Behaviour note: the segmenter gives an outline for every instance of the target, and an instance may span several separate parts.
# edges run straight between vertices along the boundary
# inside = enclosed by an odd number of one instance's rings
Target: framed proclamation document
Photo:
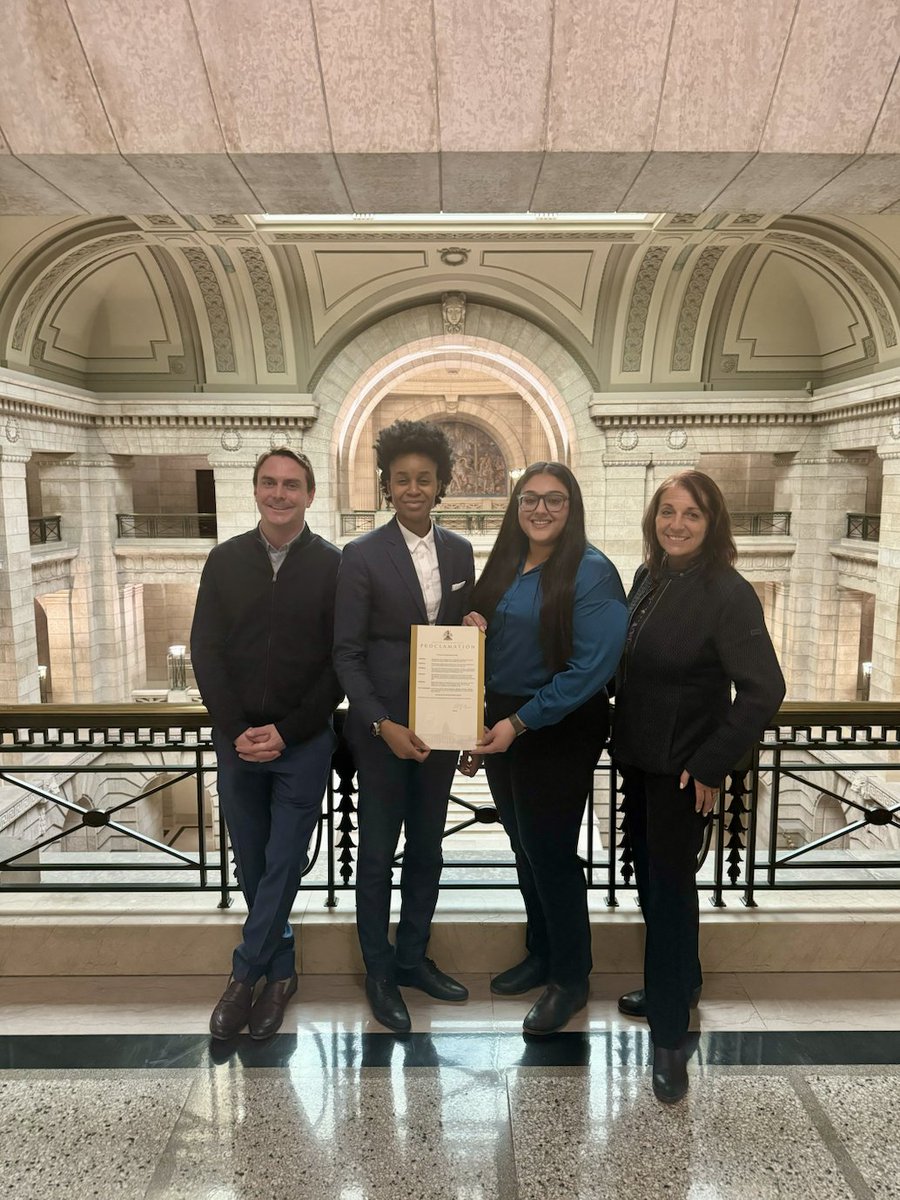
[[[484,726],[484,633],[476,627],[417,625],[411,628],[410,689],[410,727],[430,749],[470,751],[480,739]]]

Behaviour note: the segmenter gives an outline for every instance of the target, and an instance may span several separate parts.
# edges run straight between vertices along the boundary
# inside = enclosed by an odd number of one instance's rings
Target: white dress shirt
[[[433,523],[425,537],[420,537],[406,528],[399,520],[398,524],[410,553],[425,602],[427,616],[430,624],[435,624],[439,612],[442,594],[439,566],[434,536],[434,528]]]

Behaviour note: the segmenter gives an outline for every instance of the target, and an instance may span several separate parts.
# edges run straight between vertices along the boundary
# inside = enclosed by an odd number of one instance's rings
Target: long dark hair
[[[576,478],[568,467],[557,461],[531,463],[516,482],[495,543],[480,578],[473,591],[472,606],[489,621],[527,553],[529,541],[519,524],[518,498],[533,476],[546,473],[558,479],[569,495],[568,518],[550,556],[543,565],[540,585],[542,598],[540,621],[540,638],[546,664],[554,672],[564,669],[572,651],[575,578],[587,545],[582,493]]]
[[[737,550],[732,536],[730,518],[724,497],[719,487],[710,476],[696,469],[687,469],[666,478],[657,488],[643,517],[642,524],[645,563],[654,577],[660,575],[666,556],[657,538],[655,523],[664,492],[673,485],[683,487],[691,496],[707,520],[708,524],[701,551],[705,568],[714,570],[726,566],[732,566],[737,558]]]

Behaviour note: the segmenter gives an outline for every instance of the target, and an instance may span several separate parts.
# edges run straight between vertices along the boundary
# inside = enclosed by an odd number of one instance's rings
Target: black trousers
[[[646,928],[644,976],[648,1020],[655,1045],[665,1048],[677,1048],[686,1034],[689,1026],[691,993],[703,983],[699,955],[699,904],[696,883],[697,859],[707,819],[696,812],[693,780],[682,790],[677,776],[648,774],[631,767],[621,767],[624,784],[626,825],[632,849],[637,887]]]
[[[585,875],[577,854],[578,837],[594,769],[608,733],[608,700],[603,691],[555,725],[522,734],[505,753],[485,756],[485,769],[497,810],[511,843],[527,917],[526,946],[528,953],[547,962],[550,980],[566,986],[586,980],[592,968],[591,943]],[[525,699],[488,694],[487,718],[490,725],[520,708]]]
[[[372,976],[392,978],[395,964],[411,968],[423,960],[428,943],[443,863],[442,842],[450,790],[458,758],[457,751],[433,751],[423,763],[396,758],[384,742],[366,734],[351,743],[358,770],[358,847],[356,893],[356,914],[358,935],[367,972]],[[402,828],[406,836],[400,876],[401,909],[396,936],[396,953],[389,940],[392,873]]]

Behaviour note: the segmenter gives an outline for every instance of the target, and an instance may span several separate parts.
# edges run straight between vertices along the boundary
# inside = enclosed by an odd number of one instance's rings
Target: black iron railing
[[[62,541],[61,532],[61,515],[34,517],[28,519],[29,529],[29,539],[31,545],[40,545],[50,543],[58,543]]]
[[[848,513],[845,537],[869,541],[878,541],[880,536],[880,514]]]
[[[777,511],[769,512],[755,511],[753,512],[735,512],[731,514],[732,532],[738,536],[786,536],[790,534],[791,513],[787,511]]]
[[[361,534],[372,531],[375,527],[375,511],[357,511],[341,513],[341,534],[345,536]]]
[[[155,704],[128,706],[23,706],[0,711],[0,827],[12,806],[20,816],[31,805],[42,804],[44,833],[0,857],[0,891],[208,891],[218,893],[220,907],[229,904],[234,886],[222,817],[213,820],[210,792],[215,770],[207,715],[201,707]],[[754,907],[759,893],[779,889],[900,889],[900,806],[884,781],[900,772],[900,710],[894,703],[788,704],[783,708],[743,768],[728,777],[702,855],[701,887],[719,907],[729,894]],[[357,829],[354,765],[346,745],[341,740],[301,888],[324,890],[329,907],[337,903],[338,892],[352,890]],[[617,773],[605,756],[597,770],[588,811],[585,867],[589,888],[605,892],[607,905],[618,905],[620,892],[634,888],[631,849],[621,819],[621,791]],[[454,796],[445,837],[461,857],[445,854],[444,888],[515,888],[512,856],[506,850],[494,859],[467,857],[457,835],[474,824],[499,827],[495,806]],[[129,810],[186,779],[192,781],[198,843],[195,850],[181,849],[160,837],[150,837],[126,818]],[[785,788],[802,789],[838,805],[845,823],[800,846],[781,846]],[[115,853],[87,860],[77,848],[63,855],[54,852],[83,840],[88,830],[102,830],[143,852],[138,856]],[[89,791],[81,777],[94,774],[115,781],[113,803],[91,806],[82,799]],[[868,769],[882,781],[865,793],[847,784]],[[866,833],[870,850],[842,854],[836,846]],[[74,782],[67,788],[46,782],[58,774]]]
[[[117,514],[117,536],[121,538],[215,538],[217,534],[217,514],[203,513],[190,513],[188,514]]]
[[[431,514],[435,522],[449,529],[471,534],[495,533],[499,531],[505,511],[479,510],[468,511],[447,509],[442,511],[435,511]]]

